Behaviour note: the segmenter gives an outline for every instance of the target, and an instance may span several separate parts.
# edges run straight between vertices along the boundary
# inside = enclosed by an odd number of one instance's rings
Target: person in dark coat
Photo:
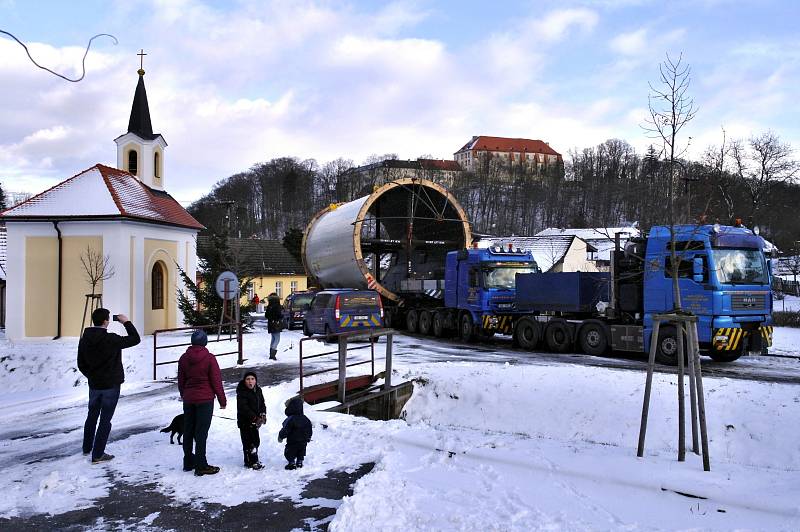
[[[252,371],[247,371],[237,386],[237,425],[240,431],[244,458],[244,466],[258,471],[264,467],[260,462],[258,456],[258,449],[260,442],[258,430],[266,421],[266,409],[262,391],[257,382],[257,375]]]
[[[268,295],[268,305],[265,311],[265,317],[267,321],[268,331],[271,335],[270,352],[270,360],[276,360],[277,350],[280,339],[280,333],[283,328],[283,308],[280,303],[280,298],[275,292]]]
[[[184,453],[183,466],[184,471],[194,471],[197,476],[216,474],[221,468],[208,464],[206,456],[206,443],[213,413],[213,403],[215,396],[222,410],[226,408],[226,398],[222,384],[221,373],[216,358],[206,349],[207,335],[202,329],[196,329],[191,336],[191,345],[179,359],[178,368],[178,385],[180,394],[183,401],[184,419],[183,449]]]
[[[303,461],[306,454],[306,448],[307,444],[311,439],[313,430],[311,422],[303,413],[303,400],[299,397],[293,397],[289,402],[286,408],[285,413],[287,417],[284,421],[278,436],[278,441],[281,442],[286,439],[286,444],[284,454],[288,462],[284,469],[291,470],[303,467]]]
[[[124,370],[121,358],[123,349],[137,345],[140,341],[140,337],[135,327],[124,314],[118,315],[118,319],[126,329],[128,336],[122,336],[106,331],[109,324],[110,313],[107,309],[99,308],[92,312],[92,326],[85,329],[79,341],[77,360],[78,369],[88,379],[89,393],[88,414],[85,422],[82,449],[84,455],[91,454],[92,463],[99,463],[114,459],[113,455],[105,453],[105,449],[111,429],[111,421],[119,398],[121,385],[124,381]]]

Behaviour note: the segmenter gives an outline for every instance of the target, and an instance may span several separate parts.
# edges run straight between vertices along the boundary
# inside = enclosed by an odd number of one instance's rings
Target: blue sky
[[[800,112],[796,103],[800,78],[800,33],[793,29],[800,15],[800,2],[711,0],[681,1],[618,0],[571,2],[438,2],[434,1],[358,2],[273,1],[207,2],[196,0],[152,0],[61,2],[0,0],[0,28],[18,34],[42,63],[69,74],[78,70],[83,47],[91,34],[114,33],[120,45],[98,39],[87,60],[87,76],[81,83],[69,84],[34,68],[14,42],[0,37],[0,181],[8,190],[37,192],[96,163],[115,164],[114,138],[125,131],[138,67],[137,50],[145,48],[146,81],[154,128],[170,143],[165,159],[166,188],[184,204],[207,192],[216,181],[273,157],[288,155],[325,162],[341,157],[360,163],[371,154],[395,153],[404,159],[426,155],[448,158],[474,134],[544,139],[563,154],[613,138],[623,138],[642,151],[650,141],[639,127],[646,114],[648,83],[657,79],[657,66],[666,53],[682,54],[693,70],[691,93],[699,110],[685,134],[692,137],[689,153],[698,156],[708,145],[720,142],[722,126],[730,138],[742,138],[771,129],[792,145],[800,148]]]

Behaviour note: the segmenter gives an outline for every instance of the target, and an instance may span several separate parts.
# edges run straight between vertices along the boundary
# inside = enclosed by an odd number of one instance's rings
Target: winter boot
[[[251,466],[253,470],[260,470],[264,468],[265,466],[258,461],[257,461]]]
[[[277,349],[270,349],[270,354],[269,359],[272,360],[277,360],[276,353],[277,355]]]
[[[297,460],[296,464],[296,468],[299,469],[303,467],[303,461],[301,460]]]
[[[294,462],[290,462],[285,466],[285,470],[292,470],[296,469],[296,464],[295,466]]]

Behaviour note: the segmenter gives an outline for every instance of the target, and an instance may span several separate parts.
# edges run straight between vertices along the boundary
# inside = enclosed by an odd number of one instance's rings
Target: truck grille
[[[762,309],[766,308],[766,294],[752,293],[742,292],[744,293],[735,293],[731,295],[732,305],[732,310],[745,310]]]

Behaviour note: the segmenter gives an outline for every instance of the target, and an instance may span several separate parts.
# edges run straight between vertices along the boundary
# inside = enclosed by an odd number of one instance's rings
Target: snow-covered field
[[[796,312],[800,311],[800,297],[790,295],[786,295],[782,300],[774,300],[773,305],[774,310],[779,311],[791,311]]]
[[[84,417],[85,385],[74,371],[75,340],[38,343],[1,344],[0,399],[2,490],[0,517],[62,512],[91,505],[110,491],[112,479],[150,485],[179,504],[197,507],[213,502],[232,507],[243,502],[288,498],[300,505],[337,507],[329,526],[333,530],[593,530],[706,529],[800,530],[800,396],[797,385],[717,378],[705,378],[712,472],[703,472],[700,458],[689,453],[686,464],[676,462],[677,417],[675,376],[656,374],[645,458],[635,457],[644,380],[642,372],[556,363],[528,365],[458,359],[450,362],[432,357],[418,339],[395,352],[393,383],[416,378],[415,393],[405,408],[405,419],[381,422],[320,411],[325,405],[306,408],[316,430],[303,471],[284,472],[282,450],[275,437],[283,417],[283,402],[298,391],[297,378],[264,389],[269,419],[262,431],[261,459],[268,467],[259,472],[242,469],[239,436],[233,421],[214,418],[209,438],[209,460],[223,469],[217,476],[196,478],[181,471],[181,449],[155,430],[137,431],[144,424],[165,425],[181,410],[176,388],[169,382],[152,383],[152,338],[145,338],[141,346],[124,351],[128,378],[114,421],[109,449],[118,458],[102,466],[90,466],[80,452],[80,429]],[[352,471],[370,461],[376,467],[356,483],[353,495],[341,501],[302,498],[305,484],[334,470]],[[245,336],[247,364],[263,364],[262,376],[279,366],[265,364],[268,337],[262,330]],[[774,351],[797,356],[800,331],[777,328]],[[297,364],[298,332],[284,333],[278,365]],[[229,389],[229,407],[216,415],[235,417],[235,394]],[[331,348],[315,341],[304,344],[316,353]],[[174,375],[174,366],[161,366],[159,377]],[[233,366],[236,356],[219,359],[223,366]],[[44,437],[25,437],[35,431]]]

